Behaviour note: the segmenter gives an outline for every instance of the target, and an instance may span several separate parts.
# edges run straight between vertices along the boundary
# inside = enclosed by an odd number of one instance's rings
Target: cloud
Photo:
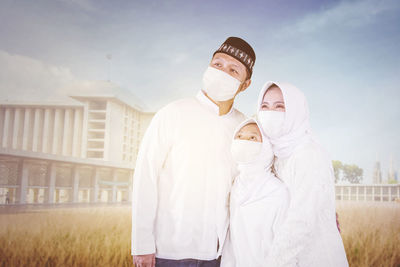
[[[64,101],[66,98],[65,93],[61,92],[60,88],[77,81],[77,79],[68,68],[48,64],[33,58],[15,54],[10,54],[0,49],[0,101],[42,101],[46,100],[53,101]]]
[[[310,14],[304,17],[294,25],[286,28],[284,32],[291,33],[311,33],[319,31],[324,31],[330,28],[339,26],[345,28],[349,27],[351,28],[355,28],[368,25],[376,21],[377,17],[387,12],[399,9],[400,5],[398,1],[392,0],[359,0],[357,1],[342,1],[338,4],[330,8],[324,9],[317,13]]]

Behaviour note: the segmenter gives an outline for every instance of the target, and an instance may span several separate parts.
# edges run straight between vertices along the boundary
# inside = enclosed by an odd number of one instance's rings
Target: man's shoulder
[[[187,97],[189,98],[184,98],[176,100],[173,101],[162,107],[157,113],[167,113],[175,111],[177,111],[188,106],[190,107],[191,106],[196,102],[194,97]]]

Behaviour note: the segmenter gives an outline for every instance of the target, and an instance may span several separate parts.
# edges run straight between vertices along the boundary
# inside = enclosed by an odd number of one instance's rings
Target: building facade
[[[0,103],[0,203],[52,203],[75,202],[118,202],[131,200],[131,180],[141,139],[154,113],[150,112],[144,112],[141,107],[120,97],[110,94],[92,94],[80,95],[77,94],[70,96],[76,103],[14,103],[4,102]]]
[[[400,184],[369,184],[371,185],[356,184],[339,185],[339,184],[335,186],[336,196],[336,200],[364,201],[376,201],[383,202],[400,201]]]

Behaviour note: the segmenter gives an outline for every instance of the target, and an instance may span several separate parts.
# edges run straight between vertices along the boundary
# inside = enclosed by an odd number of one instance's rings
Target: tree
[[[360,183],[363,177],[363,169],[359,168],[357,165],[353,164],[351,165],[345,164],[342,169],[343,171],[344,180],[348,180],[351,183]]]
[[[340,180],[341,172],[342,172],[343,166],[342,162],[337,160],[333,160],[332,163],[334,172],[335,182],[336,183]]]

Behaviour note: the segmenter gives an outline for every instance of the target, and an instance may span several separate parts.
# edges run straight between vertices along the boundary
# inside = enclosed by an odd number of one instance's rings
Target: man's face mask
[[[235,95],[239,88],[241,84],[241,82],[223,71],[217,69],[212,67],[208,67],[203,76],[203,87],[202,89],[206,92],[209,97],[215,101],[224,101],[232,99]]]

